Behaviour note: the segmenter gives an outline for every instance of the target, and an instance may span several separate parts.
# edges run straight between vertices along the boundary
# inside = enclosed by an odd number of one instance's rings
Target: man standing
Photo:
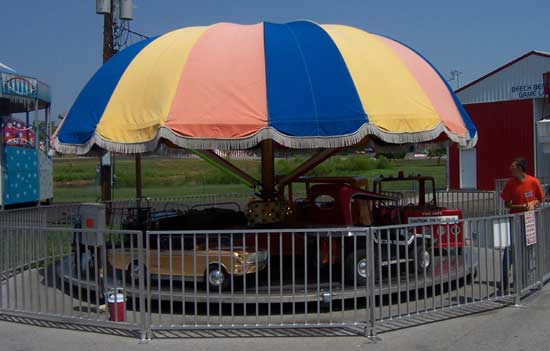
[[[510,167],[512,177],[506,184],[501,195],[501,196],[504,201],[506,206],[510,211],[510,213],[519,213],[532,210],[543,202],[543,194],[540,182],[536,177],[526,174],[526,161],[522,158],[515,158]]]
[[[538,179],[526,173],[527,164],[525,158],[517,158],[512,161],[510,169],[512,177],[506,184],[500,196],[504,201],[505,205],[509,210],[511,214],[515,214],[533,210],[542,203],[544,197],[541,185]],[[504,251],[502,266],[503,279],[501,288],[506,289],[508,285],[508,273],[509,265],[513,264],[514,259],[512,250],[508,247]]]

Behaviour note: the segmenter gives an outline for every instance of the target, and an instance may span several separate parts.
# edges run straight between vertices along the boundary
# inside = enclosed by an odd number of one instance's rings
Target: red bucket
[[[119,289],[112,289],[108,291],[107,295],[107,299],[109,310],[110,316],[109,321],[121,322],[125,321],[125,311],[126,313],[125,298],[122,289],[118,288]]]

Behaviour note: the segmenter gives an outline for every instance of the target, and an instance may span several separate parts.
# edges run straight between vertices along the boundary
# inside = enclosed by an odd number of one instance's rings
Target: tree
[[[429,151],[428,156],[431,158],[437,158],[437,164],[440,165],[441,159],[442,157],[446,155],[447,151],[445,148],[440,148],[438,149],[434,149]]]

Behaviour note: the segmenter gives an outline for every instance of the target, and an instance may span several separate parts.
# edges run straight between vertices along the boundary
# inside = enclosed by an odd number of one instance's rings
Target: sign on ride
[[[537,240],[536,235],[536,225],[535,212],[533,211],[528,211],[530,212],[525,212],[524,216],[525,226],[525,233],[526,245],[529,246],[535,244],[536,244]]]

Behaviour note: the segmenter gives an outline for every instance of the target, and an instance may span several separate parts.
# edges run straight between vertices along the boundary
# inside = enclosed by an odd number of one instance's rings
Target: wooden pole
[[[277,183],[277,187],[281,188],[297,179],[317,166],[340,151],[341,151],[341,148],[335,148],[331,149],[323,149],[319,151],[295,169],[288,174],[284,175]]]
[[[110,13],[104,15],[103,38],[103,63],[106,63],[114,54],[114,47],[113,24],[113,2],[111,5],[111,9]]]
[[[264,140],[261,144],[261,181],[262,189],[261,196],[264,200],[273,198],[275,195],[275,176],[274,157],[273,140]]]
[[[112,200],[112,182],[111,175],[112,177],[111,160],[111,153],[107,151],[108,152],[103,153],[100,159],[100,172],[101,202],[107,202]],[[113,20],[113,2],[111,2],[111,9],[110,13],[104,15],[103,38],[103,63],[106,63],[114,54]]]

